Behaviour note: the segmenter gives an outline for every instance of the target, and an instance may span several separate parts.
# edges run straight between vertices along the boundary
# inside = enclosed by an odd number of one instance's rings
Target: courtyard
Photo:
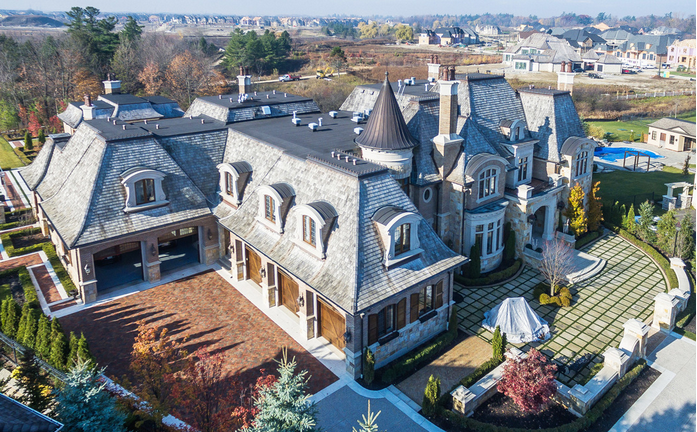
[[[463,295],[464,301],[458,305],[461,328],[491,343],[492,334],[481,326],[485,313],[508,297],[524,297],[535,311],[549,323],[552,337],[543,343],[521,344],[514,345],[524,350],[535,347],[561,364],[570,365],[582,355],[591,354],[592,362],[577,370],[568,369],[557,376],[559,380],[569,386],[584,382],[593,366],[602,361],[602,355],[607,348],[618,346],[623,334],[623,325],[628,319],[637,318],[645,322],[652,316],[654,297],[666,288],[662,273],[649,257],[616,235],[610,234],[582,250],[607,261],[606,267],[600,274],[570,287],[573,297],[572,307],[566,308],[544,305],[533,299],[533,288],[544,279],[537,270],[527,268],[513,281],[491,288],[466,288],[456,285],[456,291]]]
[[[65,331],[85,334],[92,352],[100,366],[106,366],[106,375],[118,378],[129,375],[130,354],[136,333],[138,321],[143,320],[150,326],[166,327],[173,339],[179,340],[186,336],[184,347],[190,352],[205,345],[211,353],[222,353],[225,358],[224,366],[226,374],[235,374],[240,383],[253,383],[259,375],[260,368],[275,372],[277,365],[274,360],[281,358],[282,347],[287,347],[289,357],[295,357],[298,363],[298,370],[307,370],[310,377],[308,391],[314,394],[339,379],[333,373],[219,275],[214,271],[208,271],[127,296],[65,316],[60,320]]]

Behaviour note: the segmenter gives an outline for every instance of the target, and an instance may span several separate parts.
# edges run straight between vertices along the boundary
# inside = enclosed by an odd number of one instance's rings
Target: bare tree
[[[571,248],[566,243],[559,241],[547,241],[544,248],[540,267],[540,271],[550,284],[550,296],[554,296],[557,287],[565,280],[567,275],[573,270],[573,257]]]

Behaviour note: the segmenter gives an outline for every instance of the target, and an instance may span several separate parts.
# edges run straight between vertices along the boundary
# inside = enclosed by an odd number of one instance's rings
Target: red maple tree
[[[555,394],[557,389],[555,381],[556,365],[548,363],[546,356],[533,348],[528,353],[527,358],[516,361],[509,361],[505,366],[502,380],[497,385],[498,391],[509,397],[525,412],[538,411]]]

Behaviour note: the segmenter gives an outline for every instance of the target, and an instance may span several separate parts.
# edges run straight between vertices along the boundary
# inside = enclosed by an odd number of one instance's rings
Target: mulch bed
[[[26,213],[11,213],[10,215],[6,215],[6,218],[5,223],[19,222],[25,220],[29,223],[33,218],[30,210]]]
[[[509,398],[501,393],[497,393],[474,411],[472,418],[479,421],[495,425],[516,428],[536,429],[557,427],[574,421],[577,417],[562,406],[553,402],[545,409],[536,413],[525,413]]]
[[[631,384],[619,395],[615,401],[591,427],[586,430],[586,432],[608,432],[615,424],[652,384],[662,374],[656,370],[647,366]]]
[[[49,239],[39,232],[35,234],[26,235],[20,236],[15,236],[11,237],[13,246],[16,248],[14,249],[24,248],[45,242]]]
[[[694,315],[689,322],[683,327],[684,330],[689,331],[693,333],[697,333],[695,317]]]
[[[19,276],[20,275],[16,272],[0,277],[0,285],[4,285],[6,284],[10,285],[12,296],[17,303],[20,307],[24,304],[25,300],[23,287],[20,282]]]

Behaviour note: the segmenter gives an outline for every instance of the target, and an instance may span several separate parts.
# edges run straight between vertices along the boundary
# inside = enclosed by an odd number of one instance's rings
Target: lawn
[[[673,75],[681,76],[686,77],[694,77],[696,76],[695,72],[675,72],[671,71],[670,74]]]
[[[657,118],[629,121],[590,121],[586,123],[603,129],[603,131],[611,133],[610,141],[631,141],[630,137],[632,129],[634,132],[634,141],[640,141],[643,133],[648,133],[648,127],[647,125],[659,119]],[[680,114],[676,117],[679,119],[695,122],[696,115],[695,111]]]
[[[6,169],[22,167],[25,165],[22,162],[14,152],[13,148],[4,138],[0,137],[0,166],[2,169]]]
[[[596,173],[593,175],[594,181],[600,181],[600,187],[599,194],[605,204],[610,205],[616,201],[624,203],[628,206],[634,202],[635,207],[647,199],[650,199],[650,195],[653,191],[654,196],[653,200],[660,200],[662,196],[667,192],[666,183],[685,181],[692,182],[694,178],[694,175],[683,176],[680,170],[670,167],[666,167],[664,171],[640,172],[636,172],[616,171],[608,173]]]

